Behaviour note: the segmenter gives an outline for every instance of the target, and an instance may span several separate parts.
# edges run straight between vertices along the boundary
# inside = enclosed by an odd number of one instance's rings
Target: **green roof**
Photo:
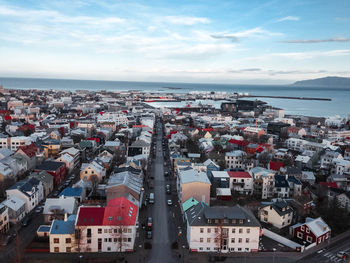
[[[197,205],[199,202],[194,198],[192,197],[190,198],[183,203],[182,206],[184,212],[191,208],[193,206]]]

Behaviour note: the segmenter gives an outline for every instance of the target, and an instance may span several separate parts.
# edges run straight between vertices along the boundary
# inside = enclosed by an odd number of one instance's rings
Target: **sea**
[[[314,97],[331,99],[331,101],[307,100],[284,99],[270,98],[258,98],[275,107],[284,109],[286,114],[322,117],[329,117],[338,115],[341,117],[347,117],[350,113],[350,87],[333,87],[329,88],[321,87],[302,87],[291,85],[250,85],[228,84],[183,83],[155,82],[108,81],[94,80],[51,79],[37,78],[0,78],[0,84],[6,89],[20,89],[59,90],[73,91],[74,90],[84,90],[97,91],[101,90],[114,91],[121,91],[136,90],[149,92],[170,93],[186,93],[196,91],[210,92],[247,93],[251,95],[298,97]],[[168,106],[179,106],[184,105],[188,102],[166,103],[161,103],[157,102],[150,105],[157,107]],[[207,101],[216,107],[220,107],[221,101]]]

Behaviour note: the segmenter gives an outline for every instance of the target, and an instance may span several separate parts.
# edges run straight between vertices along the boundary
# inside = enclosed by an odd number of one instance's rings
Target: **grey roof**
[[[126,186],[137,193],[140,193],[142,188],[142,178],[128,171],[123,172],[111,175],[108,181],[108,183],[106,187],[107,189],[116,186],[120,185],[124,185]]]
[[[151,145],[143,140],[138,140],[134,142],[133,142],[130,147],[148,147]]]
[[[211,185],[206,173],[197,171],[198,170],[190,169],[188,170],[184,170],[180,171],[179,176],[179,178],[182,184],[184,184],[194,182],[200,182],[205,183]]]
[[[275,187],[278,187],[285,188],[289,187],[288,181],[287,181],[285,176],[283,175],[275,175],[274,180],[275,178]]]
[[[222,206],[217,206],[209,207],[202,202],[201,202],[196,205],[192,207],[185,212],[188,222],[190,226],[203,226],[216,225],[219,223],[215,223],[215,219],[231,219],[226,223],[222,223],[225,225],[236,226],[253,226],[260,227],[260,223],[258,221],[254,216],[251,211],[240,206],[236,205],[232,207]],[[209,224],[208,219],[212,219]],[[235,218],[235,222],[231,221]],[[243,220],[243,223],[238,221]]]

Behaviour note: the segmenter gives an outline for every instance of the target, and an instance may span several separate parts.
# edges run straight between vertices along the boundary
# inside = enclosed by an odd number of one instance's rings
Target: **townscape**
[[[342,262],[349,259],[350,245],[350,129],[349,117],[343,119],[339,117],[323,118],[286,115],[283,109],[273,108],[262,101],[239,99],[223,100],[219,109],[194,99],[222,99],[226,95],[213,92],[180,95],[192,99],[185,107],[153,107],[150,101],[175,99],[176,94],[159,95],[139,91],[121,92],[98,91],[10,90],[1,87],[0,181],[1,185],[0,221],[2,262],[41,260],[76,262],[95,258],[109,262],[200,262],[226,260],[251,260],[285,262],[331,260],[328,262]]]

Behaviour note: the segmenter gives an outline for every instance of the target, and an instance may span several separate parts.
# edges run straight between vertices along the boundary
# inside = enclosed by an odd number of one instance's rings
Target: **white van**
[[[154,193],[150,193],[149,199],[149,203],[152,204],[154,204],[155,200],[154,197]]]

